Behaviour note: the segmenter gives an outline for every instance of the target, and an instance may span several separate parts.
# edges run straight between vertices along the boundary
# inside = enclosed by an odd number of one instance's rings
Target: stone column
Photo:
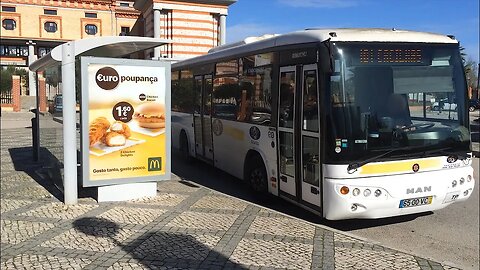
[[[45,79],[40,73],[38,76],[38,85],[39,89],[38,93],[39,97],[39,111],[42,112],[47,112],[47,103],[46,84]]]
[[[29,85],[29,95],[31,96],[35,96],[36,94],[36,82],[35,73],[30,71],[28,71]],[[28,65],[32,64],[37,58],[35,54],[35,43],[31,41],[30,41],[26,43],[28,46]]]
[[[224,45],[226,42],[226,16],[228,16],[224,14],[220,14],[219,19],[219,33],[220,31],[219,40],[219,45]]]
[[[159,9],[154,9],[154,32],[153,37],[156,38],[160,38],[161,34],[161,10]],[[161,52],[160,47],[156,47],[155,49],[154,47],[154,57],[155,59],[159,59],[161,56]]]
[[[20,81],[20,76],[18,75],[12,75],[12,99],[13,111],[15,112],[19,112],[21,107],[20,100],[21,89],[20,86],[21,82]]]

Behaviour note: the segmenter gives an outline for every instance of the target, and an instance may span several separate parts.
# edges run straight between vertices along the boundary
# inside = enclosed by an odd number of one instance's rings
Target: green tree
[[[27,72],[25,69],[14,67],[16,66],[8,66],[5,68],[1,68],[0,71],[0,92],[7,92],[11,91],[12,85],[12,75],[15,75],[26,76]]]
[[[478,65],[474,60],[470,59],[469,58],[464,65],[465,73],[467,82],[467,86],[471,89],[472,89],[472,97],[474,97],[479,98],[478,87],[478,70],[479,66]]]
[[[465,48],[461,46],[460,47],[460,52],[467,82],[467,87],[468,87],[473,90],[472,91],[472,97],[480,98],[478,90],[478,71],[479,67],[477,63],[472,59],[468,57],[468,56],[465,52]]]

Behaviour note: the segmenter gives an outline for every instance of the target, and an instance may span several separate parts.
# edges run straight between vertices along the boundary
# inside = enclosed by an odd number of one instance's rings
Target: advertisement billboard
[[[141,60],[81,57],[82,81],[82,148],[83,186],[97,186],[162,180],[170,178],[170,66],[168,62]]]

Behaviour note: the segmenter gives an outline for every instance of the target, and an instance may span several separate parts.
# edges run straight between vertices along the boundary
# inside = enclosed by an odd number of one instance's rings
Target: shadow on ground
[[[320,224],[340,230],[345,231],[350,231],[365,228],[381,226],[411,221],[417,218],[433,214],[432,212],[428,212],[416,214],[387,218],[371,220],[372,219],[361,219],[337,221],[329,221],[300,207],[296,206],[277,197],[270,195],[260,198],[254,194],[246,183],[232,176],[205,163],[196,160],[186,161],[176,152],[172,152],[172,172],[181,178],[190,181],[231,196],[260,205],[267,208],[311,222],[316,224]]]
[[[33,151],[32,147],[23,147],[19,148],[9,148],[8,150],[14,166],[15,171],[22,171],[26,173],[53,196],[58,200],[63,202],[64,200],[63,192],[62,169],[61,170],[62,163],[47,149],[41,146],[39,153],[41,158],[37,161],[34,161],[33,156]],[[78,198],[96,198],[96,190],[93,188],[83,188],[79,183],[78,190]]]
[[[148,269],[196,269],[231,268],[242,269],[241,266],[231,261],[223,255],[213,250],[209,247],[200,242],[194,236],[175,232],[170,232],[160,231],[148,232],[136,239],[130,240],[120,240],[118,236],[121,235],[121,226],[107,219],[94,217],[96,218],[82,218],[74,221],[73,225],[75,229],[87,235],[102,238],[106,238],[120,248],[139,264]],[[129,267],[127,257],[124,261],[117,261],[117,268]]]

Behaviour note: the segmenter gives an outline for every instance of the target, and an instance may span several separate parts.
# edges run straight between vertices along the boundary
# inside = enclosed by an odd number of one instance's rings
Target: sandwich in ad
[[[159,129],[165,127],[165,105],[158,103],[146,103],[137,107],[133,116],[133,119],[137,121],[138,126],[145,128],[152,129]]]

